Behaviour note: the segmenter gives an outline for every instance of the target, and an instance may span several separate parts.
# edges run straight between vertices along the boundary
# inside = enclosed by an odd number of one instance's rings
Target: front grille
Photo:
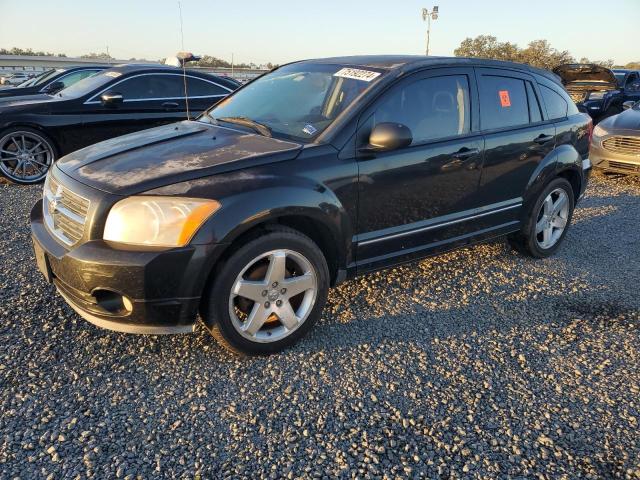
[[[582,102],[585,98],[585,92],[583,91],[568,91],[569,94],[574,103],[578,103]]]
[[[640,164],[628,163],[608,160],[608,167],[614,169],[625,171],[631,173],[640,173]]]
[[[615,136],[605,139],[602,144],[604,149],[612,152],[635,156],[640,156],[640,137],[618,136]]]
[[[65,186],[60,184],[50,173],[44,186],[43,201],[43,213],[46,225],[51,232],[60,240],[67,245],[71,246],[75,244],[82,238],[87,215],[89,209],[90,201],[71,191]]]

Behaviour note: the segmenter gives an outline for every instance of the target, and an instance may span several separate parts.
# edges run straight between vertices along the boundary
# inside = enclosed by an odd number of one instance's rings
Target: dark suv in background
[[[596,123],[603,119],[622,112],[624,101],[640,101],[640,72],[629,70],[613,70],[594,64],[564,64],[552,70],[562,79],[562,82],[572,99],[581,110],[589,114]]]
[[[361,274],[507,234],[514,248],[538,259],[555,253],[567,232],[575,206],[587,184],[590,117],[580,113],[554,75],[519,64],[475,59],[396,56],[364,56],[305,61],[285,65],[246,85],[198,118],[106,141],[63,157],[48,174],[43,197],[31,211],[31,226],[37,262],[44,275],[79,314],[96,325],[118,331],[137,333],[193,332],[198,311],[210,331],[229,349],[247,353],[269,353],[291,345],[309,330],[321,314],[329,287]]]

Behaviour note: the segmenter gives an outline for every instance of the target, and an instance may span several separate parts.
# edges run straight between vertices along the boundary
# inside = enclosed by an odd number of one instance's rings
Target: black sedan
[[[53,162],[63,155],[100,141],[156,126],[194,117],[226,96],[237,88],[237,83],[231,80],[191,70],[182,70],[174,67],[141,65],[121,65],[93,75],[80,81],[56,94],[0,100],[0,173],[14,183],[27,184],[41,182]]]
[[[93,75],[108,68],[106,65],[89,65],[67,68],[58,68],[49,70],[15,87],[0,89],[0,99],[30,95],[45,94],[54,94],[66,88],[83,79]]]

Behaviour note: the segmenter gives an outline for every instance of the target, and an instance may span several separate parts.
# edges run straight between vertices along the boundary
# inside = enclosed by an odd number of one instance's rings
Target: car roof
[[[489,59],[461,57],[449,57],[414,55],[360,55],[358,56],[344,56],[305,60],[301,63],[319,63],[366,67],[390,70],[399,70],[406,72],[412,71],[432,66],[469,66],[492,67],[516,69],[541,75],[557,83],[561,83],[558,77],[551,72],[524,64],[513,62]]]
[[[183,68],[160,64],[120,64],[112,67],[108,70],[123,74],[136,73],[176,73],[183,74]],[[233,81],[221,76],[218,76],[208,72],[194,69],[187,68],[185,73],[205,78],[216,79],[216,81],[225,82],[230,86],[237,87],[237,82]]]

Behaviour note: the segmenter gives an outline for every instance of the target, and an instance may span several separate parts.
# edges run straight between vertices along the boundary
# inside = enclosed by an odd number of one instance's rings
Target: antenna
[[[180,60],[182,66],[183,72],[183,79],[185,99],[187,120],[190,120],[189,104],[187,83],[186,70],[186,58]],[[180,25],[181,47],[182,52],[185,52],[184,45],[183,22],[181,4],[178,0],[179,13]]]

